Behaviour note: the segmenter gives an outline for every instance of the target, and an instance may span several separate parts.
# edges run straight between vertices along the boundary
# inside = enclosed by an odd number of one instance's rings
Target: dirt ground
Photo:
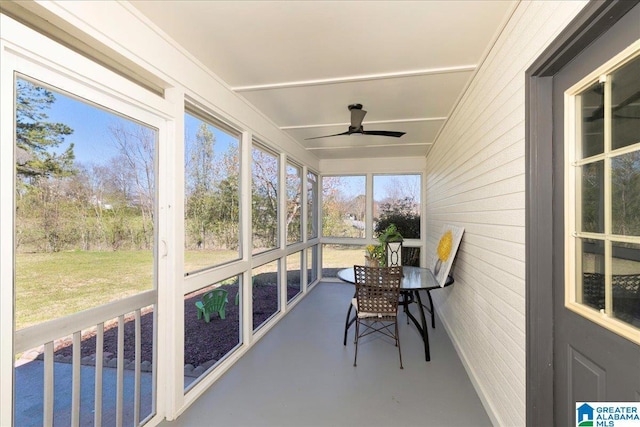
[[[184,324],[185,332],[184,355],[184,365],[190,364],[195,367],[221,358],[239,343],[239,306],[235,305],[235,299],[238,292],[238,283],[223,286],[228,292],[228,301],[225,311],[225,319],[220,319],[217,314],[212,315],[210,323],[206,323],[204,319],[198,319],[195,303],[208,288],[186,296],[184,303]],[[255,280],[253,287],[253,323],[254,329],[276,312],[278,307],[277,286],[270,280]],[[141,314],[141,362],[147,361],[153,364],[153,336],[154,314],[152,309]],[[125,319],[124,331],[124,359],[131,361],[135,359],[135,324],[133,314]],[[105,359],[117,355],[117,337],[118,331],[117,322],[105,326],[103,349],[105,353]],[[95,332],[88,332],[83,334],[81,346],[81,357],[91,356],[96,353],[96,339]],[[55,355],[72,356],[73,347],[70,339],[58,342],[55,349]],[[287,299],[294,297],[300,290],[299,282],[287,285]]]

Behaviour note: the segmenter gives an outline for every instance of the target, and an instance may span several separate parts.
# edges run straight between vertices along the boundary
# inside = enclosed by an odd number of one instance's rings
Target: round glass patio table
[[[425,352],[425,360],[430,362],[430,353],[428,333],[428,328],[426,324],[425,309],[430,313],[432,326],[435,329],[435,317],[433,307],[433,303],[430,292],[433,290],[451,285],[454,281],[452,277],[448,276],[444,286],[439,285],[431,269],[418,267],[403,266],[403,277],[401,283],[401,298],[399,303],[403,308],[404,313],[411,319],[421,335],[424,344]],[[355,276],[353,267],[343,269],[338,271],[337,277],[343,281],[348,283],[355,284]],[[349,328],[355,321],[355,314],[351,318],[351,312],[353,307],[350,302],[347,313],[343,344],[346,345],[347,333]],[[420,321],[410,312],[409,307],[413,303],[417,303]],[[421,301],[420,291],[426,291],[429,302],[429,307],[426,307]]]

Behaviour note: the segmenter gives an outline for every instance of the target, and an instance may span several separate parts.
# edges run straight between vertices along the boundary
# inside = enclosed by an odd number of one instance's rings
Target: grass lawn
[[[147,290],[153,289],[153,259],[151,251],[112,251],[108,252],[90,251],[74,251],[70,252],[17,254],[16,259],[16,330],[21,329],[31,325],[62,317],[80,311],[91,308]]]
[[[237,250],[233,251],[229,250],[187,250],[185,253],[185,272],[193,272],[215,265],[219,265],[223,263],[240,259],[240,256]]]
[[[323,255],[322,266],[324,270],[351,267],[354,265],[364,265],[365,259],[365,247],[336,245],[323,245]]]

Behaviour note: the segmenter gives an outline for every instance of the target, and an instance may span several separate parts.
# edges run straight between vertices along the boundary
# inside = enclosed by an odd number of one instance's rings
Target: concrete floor
[[[354,349],[352,328],[346,348],[342,343],[345,314],[354,289],[352,285],[326,282],[320,284],[213,386],[175,421],[161,423],[163,427],[192,426],[401,426],[491,426],[490,421],[441,323],[436,318],[436,329],[429,329],[431,348],[431,362],[425,362],[423,346],[415,327],[406,325],[405,316],[401,315],[400,332],[404,369],[400,370],[397,349],[388,339],[376,334],[360,341],[357,367],[353,366]]]
[[[43,382],[44,362],[36,360],[20,365],[15,370],[15,392],[14,423],[16,427],[43,426]],[[54,426],[66,426],[71,424],[71,397],[72,365],[68,363],[54,363]],[[80,426],[93,425],[94,415],[95,368],[91,366],[81,366],[81,398]],[[102,422],[104,426],[111,426],[116,424],[116,395],[117,377],[115,368],[103,368],[103,413]],[[123,422],[127,425],[132,425],[133,421],[134,370],[124,370],[124,377]],[[141,420],[151,413],[152,397],[152,374],[143,372],[141,376]]]

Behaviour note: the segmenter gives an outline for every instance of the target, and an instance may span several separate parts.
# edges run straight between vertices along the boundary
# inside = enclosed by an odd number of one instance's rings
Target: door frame
[[[616,0],[612,1],[592,0],[581,11],[532,64],[525,74],[525,175],[526,199],[525,203],[526,251],[526,425],[554,425],[553,304],[552,274],[554,262],[554,233],[563,233],[564,230],[553,230],[553,130],[552,89],[554,76],[577,55],[611,27],[640,1]],[[554,184],[561,185],[563,177],[559,177]]]

